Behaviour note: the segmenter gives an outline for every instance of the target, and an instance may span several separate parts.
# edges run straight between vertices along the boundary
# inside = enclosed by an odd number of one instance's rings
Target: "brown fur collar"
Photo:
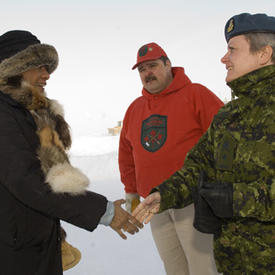
[[[41,163],[41,168],[45,175],[46,181],[54,192],[61,193],[80,194],[85,192],[90,180],[78,169],[71,165],[66,152],[71,147],[71,137],[69,127],[64,118],[63,108],[57,101],[48,99],[46,96],[33,87],[23,83],[21,87],[16,88],[9,86],[0,85],[0,90],[8,95],[21,104],[31,112],[37,126],[37,134],[40,140],[40,146],[37,152],[38,157]]]
[[[29,110],[37,110],[43,108],[48,108],[49,106],[49,101],[46,97],[44,93],[43,95],[39,90],[23,81],[20,87],[15,87],[11,85],[7,85],[0,82],[0,90],[4,93],[8,95],[14,100],[22,105]]]

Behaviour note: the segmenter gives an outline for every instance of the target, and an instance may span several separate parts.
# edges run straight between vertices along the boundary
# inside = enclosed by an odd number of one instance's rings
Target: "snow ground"
[[[134,236],[127,234],[127,240],[120,239],[120,236],[109,227],[99,225],[95,231],[91,232],[84,230],[67,223],[62,222],[67,234],[68,241],[82,252],[82,258],[79,264],[73,268],[63,273],[66,275],[156,275],[164,275],[165,271],[152,238],[150,225],[145,225],[143,229]],[[73,141],[73,146],[71,152],[71,161],[73,165],[81,169],[91,179],[90,190],[103,194],[110,200],[116,200],[124,197],[123,185],[120,181],[118,166],[118,144],[119,136],[97,136],[95,137],[82,137]]]

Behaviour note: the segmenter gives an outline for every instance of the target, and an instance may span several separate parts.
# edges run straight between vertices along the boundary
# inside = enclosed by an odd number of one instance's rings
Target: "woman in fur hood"
[[[62,107],[57,101],[47,98],[44,89],[47,81],[58,64],[58,56],[54,46],[43,44],[32,34],[26,31],[11,31],[0,36],[0,187],[0,249],[1,269],[0,274],[11,275],[37,275],[62,274],[62,269],[61,244],[66,248],[69,256],[79,258],[80,253],[64,241],[65,234],[61,234],[60,219],[92,232],[99,224],[110,225],[122,238],[126,238],[121,229],[134,235],[142,225],[121,208],[122,200],[111,202],[101,195],[87,190],[89,180],[81,171],[71,165],[66,152],[70,147],[71,141],[69,128],[64,119]]]

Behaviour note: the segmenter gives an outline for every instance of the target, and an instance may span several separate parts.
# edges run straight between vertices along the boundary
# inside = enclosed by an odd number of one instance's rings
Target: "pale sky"
[[[59,100],[65,108],[65,114],[75,136],[94,135],[107,131],[107,127],[112,127],[116,125],[117,121],[122,120],[125,112],[130,103],[137,97],[141,95],[142,86],[139,77],[138,72],[130,70],[136,60],[136,54],[139,47],[146,43],[155,42],[162,46],[172,62],[172,65],[184,67],[186,73],[193,82],[198,82],[206,86],[222,99],[230,99],[230,91],[225,82],[226,68],[221,64],[220,59],[226,52],[226,43],[224,37],[224,25],[231,16],[244,12],[255,13],[264,13],[275,16],[275,7],[274,0],[232,0],[228,1],[220,0],[195,0],[191,1],[179,0],[82,0],[75,1],[63,0],[36,1],[10,0],[1,5],[0,15],[1,21],[0,34],[13,29],[29,30],[39,38],[41,42],[53,45],[57,49],[60,58],[59,67],[51,76],[46,89],[49,97]]]

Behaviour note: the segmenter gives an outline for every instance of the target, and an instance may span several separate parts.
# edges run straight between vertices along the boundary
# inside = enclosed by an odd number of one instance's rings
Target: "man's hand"
[[[134,217],[135,217],[141,222],[146,224],[152,219],[153,215],[159,212],[160,206],[161,197],[159,192],[154,192],[144,199],[136,208],[132,213]]]
[[[122,239],[127,239],[126,235],[122,233],[121,229],[133,235],[134,234],[138,232],[140,230],[137,228],[142,228],[143,224],[138,221],[137,219],[132,216],[126,211],[121,207],[121,204],[125,203],[125,200],[121,199],[114,202],[115,211],[113,219],[110,225],[110,227],[120,235]]]

